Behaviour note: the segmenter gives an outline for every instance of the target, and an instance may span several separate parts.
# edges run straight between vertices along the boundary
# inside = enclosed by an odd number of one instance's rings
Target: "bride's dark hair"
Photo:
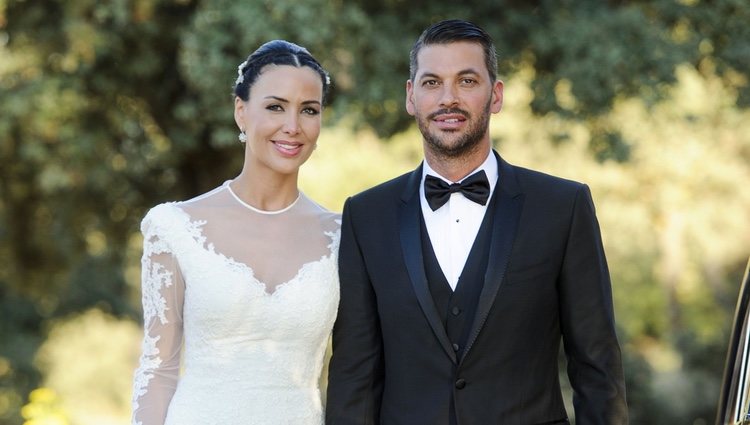
[[[314,57],[302,46],[283,40],[273,40],[265,43],[252,53],[248,57],[238,68],[238,76],[233,89],[234,94],[244,101],[248,101],[250,89],[266,65],[286,65],[298,67],[307,66],[316,72],[320,77],[323,84],[323,104],[326,99],[330,85],[330,79],[328,74]]]

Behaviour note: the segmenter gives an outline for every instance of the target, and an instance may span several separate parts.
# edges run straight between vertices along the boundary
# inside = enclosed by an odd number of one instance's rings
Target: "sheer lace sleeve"
[[[144,320],[144,334],[140,364],[135,373],[132,406],[133,410],[132,425],[163,425],[170,401],[176,389],[180,368],[180,357],[183,335],[182,311],[184,298],[185,286],[181,272],[169,242],[171,229],[169,216],[165,212],[166,206],[160,206],[151,210],[144,219],[141,225],[144,241],[142,264],[142,296]]]

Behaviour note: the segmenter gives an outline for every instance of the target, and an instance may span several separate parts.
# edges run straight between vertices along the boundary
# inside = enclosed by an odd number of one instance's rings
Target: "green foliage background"
[[[494,146],[512,163],[587,182],[592,187],[609,258],[633,424],[707,424],[713,421],[732,315],[750,244],[750,83],[750,3],[744,0],[558,1],[475,0],[468,3],[390,0],[370,1],[212,0],[0,0],[0,424],[127,424],[130,382],[140,346],[139,221],[148,208],[160,202],[190,198],[238,174],[243,154],[236,140],[230,92],[237,64],[260,43],[282,37],[307,46],[331,72],[334,86],[318,151],[302,171],[302,185],[307,194],[335,211],[347,196],[416,166],[421,158],[420,139],[402,105],[409,49],[422,29],[438,19],[457,17],[476,21],[494,36],[500,55],[501,78],[506,82],[506,109],[491,121]]]

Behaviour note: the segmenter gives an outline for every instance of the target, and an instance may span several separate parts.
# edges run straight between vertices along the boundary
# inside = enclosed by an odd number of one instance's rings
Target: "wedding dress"
[[[337,255],[340,233],[340,216],[325,210],[302,194],[291,206],[279,211],[269,212],[256,209],[236,197],[228,182],[208,193],[189,201],[159,205],[149,211],[141,225],[144,241],[142,272],[144,323],[143,353],[134,379],[132,423],[142,425],[272,425],[276,424],[323,425],[323,411],[318,383],[339,300]]]

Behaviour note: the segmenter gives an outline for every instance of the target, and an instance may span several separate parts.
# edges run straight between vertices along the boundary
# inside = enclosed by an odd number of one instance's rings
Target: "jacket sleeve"
[[[589,188],[582,184],[577,193],[572,213],[567,243],[559,281],[561,322],[564,346],[568,361],[568,376],[574,391],[573,402],[575,411],[576,423],[580,425],[611,425],[628,424],[628,418],[620,348],[616,337],[610,277],[603,247],[599,226]]]
[[[357,239],[351,202],[350,198],[345,204],[343,210],[341,243],[339,252],[340,302],[337,319],[333,331],[333,352],[329,368],[326,416],[326,425],[378,425],[383,382],[382,349],[382,339],[375,294],[369,278],[360,244]]]
[[[144,236],[144,245],[142,261],[142,296],[144,319],[144,333],[140,363],[135,372],[132,407],[132,425],[163,425],[171,399],[176,389],[179,375],[183,333],[182,313],[185,288],[184,281],[175,257],[160,226],[154,223],[151,216],[147,215],[142,224],[142,232]]]

